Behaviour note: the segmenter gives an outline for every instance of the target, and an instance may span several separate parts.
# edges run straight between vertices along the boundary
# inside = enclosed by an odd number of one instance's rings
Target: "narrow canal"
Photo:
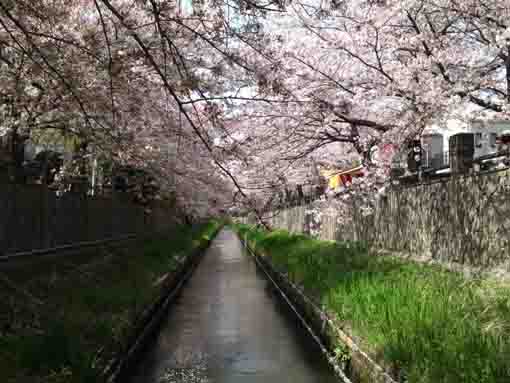
[[[222,383],[250,383],[254,382],[275,383],[327,383],[336,381],[332,372],[322,357],[319,349],[276,295],[257,268],[253,260],[245,254],[241,243],[231,230],[223,230],[216,238],[175,304],[171,307],[168,317],[154,344],[149,349],[132,376],[130,383],[154,382],[161,383],[179,382]]]

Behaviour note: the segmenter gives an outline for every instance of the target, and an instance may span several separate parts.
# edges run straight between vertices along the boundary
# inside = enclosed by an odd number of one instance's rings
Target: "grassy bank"
[[[72,267],[63,260],[53,260],[51,265],[38,265],[36,273],[30,275],[25,268],[19,271],[2,273],[4,284],[12,288],[2,291],[0,304],[0,375],[4,382],[90,383],[99,381],[103,370],[112,358],[126,347],[126,341],[142,311],[158,297],[165,277],[171,277],[179,262],[211,237],[220,225],[217,221],[191,228],[186,226],[178,227],[166,237],[155,240],[136,242],[128,248],[103,250],[102,254]]]
[[[299,284],[333,313],[343,328],[361,342],[363,347],[395,375],[410,382],[431,383],[461,383],[510,382],[510,288],[493,282],[481,280],[467,280],[460,275],[430,266],[406,262],[396,258],[369,256],[367,249],[355,243],[339,243],[331,241],[321,241],[301,235],[292,235],[284,231],[268,232],[245,225],[236,225],[235,228],[243,238],[247,238],[256,251],[268,257],[276,268],[286,272],[293,281]]]

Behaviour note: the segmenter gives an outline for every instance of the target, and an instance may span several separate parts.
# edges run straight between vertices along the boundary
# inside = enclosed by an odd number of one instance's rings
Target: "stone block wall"
[[[439,261],[459,263],[482,267],[491,267],[510,260],[510,171],[488,174],[453,178],[447,181],[395,190],[380,202],[375,214],[372,218],[374,230],[366,238],[376,246],[394,250],[399,250],[423,255]]]
[[[274,213],[268,220],[273,227],[286,229],[293,232],[310,233],[313,225],[319,229],[314,232],[322,239],[337,240],[359,240],[366,241],[378,248],[408,253],[440,262],[461,264],[486,269],[510,262],[510,170],[495,173],[453,177],[439,182],[392,189],[377,204],[374,214],[365,217],[355,203],[346,210],[338,211],[326,204],[320,208],[320,223],[314,222],[314,217],[307,213],[309,206],[296,206]],[[339,224],[338,215],[347,215],[349,224]]]

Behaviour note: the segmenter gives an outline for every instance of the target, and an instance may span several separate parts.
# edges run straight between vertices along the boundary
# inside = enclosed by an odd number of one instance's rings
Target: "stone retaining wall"
[[[437,262],[459,264],[483,269],[502,268],[508,272],[510,260],[510,170],[487,174],[456,177],[438,182],[390,190],[377,204],[374,214],[364,217],[355,203],[347,210],[339,211],[327,205],[320,208],[320,222],[318,226],[318,236],[323,239],[336,240],[358,240],[365,241],[377,248],[406,253]],[[306,213],[311,206],[303,205],[289,208],[273,215],[268,221],[273,227],[286,229],[292,232],[309,233],[313,217]],[[338,219],[340,215],[347,215],[351,223],[342,225]],[[250,221],[247,217],[244,222]]]

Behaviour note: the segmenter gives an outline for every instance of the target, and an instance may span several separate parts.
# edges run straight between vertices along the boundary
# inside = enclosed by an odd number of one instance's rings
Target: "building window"
[[[482,147],[482,133],[475,133],[475,147],[480,148]]]
[[[496,148],[497,144],[497,133],[490,133],[489,139],[490,147],[492,148]]]

